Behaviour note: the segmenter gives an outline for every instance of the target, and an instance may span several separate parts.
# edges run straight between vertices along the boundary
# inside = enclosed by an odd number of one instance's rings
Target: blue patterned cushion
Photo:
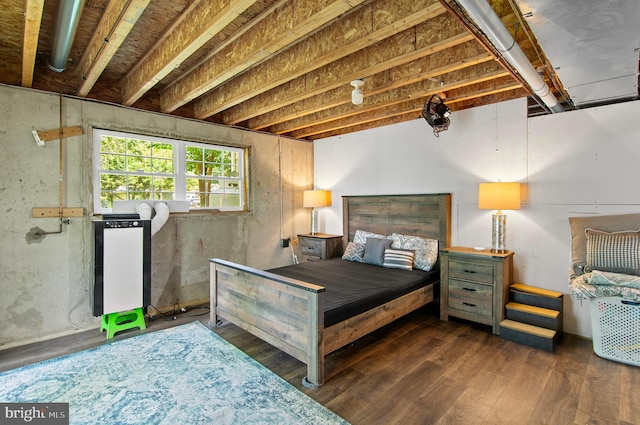
[[[365,244],[356,243],[349,241],[342,257],[343,260],[358,262],[362,263],[364,260]]]
[[[392,235],[393,241],[392,248],[399,249],[410,250],[414,252],[414,260],[413,267],[420,270],[426,271],[430,271],[433,267],[437,260],[438,254],[438,241],[434,239],[428,239],[416,236],[411,236],[394,233]]]
[[[385,251],[383,263],[383,266],[387,268],[396,268],[410,271],[413,269],[414,253],[413,251],[404,250],[400,250],[388,248]]]
[[[590,272],[594,270],[635,275],[640,275],[640,231],[626,231],[610,233],[592,229],[586,229],[585,232],[587,240],[586,253],[586,263],[585,271]]]

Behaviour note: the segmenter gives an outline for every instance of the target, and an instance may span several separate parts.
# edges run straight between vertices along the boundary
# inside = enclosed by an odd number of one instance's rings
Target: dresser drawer
[[[454,279],[449,279],[448,308],[473,313],[481,316],[492,317],[493,313],[493,287],[489,285],[479,284],[467,281],[462,281]]]
[[[301,247],[301,253],[304,255],[314,256],[321,257],[323,253],[325,246],[324,241],[316,239],[306,238],[303,240],[301,240],[300,249]]]
[[[490,284],[493,284],[493,265],[490,261],[472,260],[466,259],[462,260],[451,258],[449,262],[449,274],[450,278],[462,279]]]

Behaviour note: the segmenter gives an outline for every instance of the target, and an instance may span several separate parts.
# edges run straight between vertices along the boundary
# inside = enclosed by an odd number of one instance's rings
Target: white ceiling
[[[638,77],[640,38],[640,0],[518,0],[518,4],[524,14],[533,12],[527,21],[576,107],[597,103],[638,98]]]

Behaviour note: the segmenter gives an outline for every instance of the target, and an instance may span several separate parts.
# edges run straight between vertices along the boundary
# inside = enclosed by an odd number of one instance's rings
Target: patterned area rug
[[[0,402],[69,402],[70,424],[270,424],[348,424],[344,420],[297,389],[198,322],[144,334],[77,353],[9,371],[0,374]]]

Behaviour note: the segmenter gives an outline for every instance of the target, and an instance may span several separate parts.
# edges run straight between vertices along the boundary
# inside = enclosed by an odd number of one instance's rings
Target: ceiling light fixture
[[[355,105],[359,105],[363,103],[363,92],[361,87],[362,87],[364,83],[363,79],[358,79],[351,81],[351,83],[350,83],[354,88],[352,92],[352,103]]]

